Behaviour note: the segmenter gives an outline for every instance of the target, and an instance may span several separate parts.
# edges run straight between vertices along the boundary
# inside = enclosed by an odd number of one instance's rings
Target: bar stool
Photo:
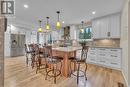
[[[31,65],[33,69],[36,61],[35,60],[36,53],[35,52],[35,44],[29,44],[28,46],[31,53]]]
[[[82,49],[80,49],[76,51],[76,57],[71,57],[69,59],[70,60],[70,77],[72,75],[76,76],[77,77],[77,85],[79,83],[79,77],[84,77],[84,75],[86,80],[87,80],[86,71],[87,71],[87,63],[86,63],[86,59],[87,59],[88,46],[83,46]],[[85,64],[85,70],[83,71],[83,70],[81,70],[81,64]],[[78,68],[76,70],[74,69],[73,71],[72,68],[71,64],[73,63],[74,64],[74,68],[75,68],[75,67]],[[80,72],[83,73],[83,75],[79,75]],[[77,72],[76,75],[75,72]],[[77,65],[75,66],[75,65]],[[77,67],[76,66],[77,66]]]
[[[35,45],[35,49],[36,63],[36,74],[39,70],[44,69],[48,68],[47,67],[46,58],[45,50],[45,47],[43,47],[40,49],[38,45]],[[44,63],[43,61],[44,58]],[[41,49],[42,49],[42,50],[41,51]]]
[[[48,54],[47,57],[47,64],[51,66],[48,68],[50,69],[46,68],[46,75],[45,79],[46,81],[48,76],[49,76],[54,78],[54,82],[56,85],[56,76],[57,78],[60,74],[61,75],[62,64],[62,60],[63,58],[62,57],[54,56],[52,54],[52,46],[46,46],[46,53]],[[60,64],[60,67],[58,67],[59,65],[57,64]]]
[[[29,59],[29,55],[31,55],[31,50],[30,50],[28,45],[26,43],[25,45],[25,49],[26,61],[26,62],[28,66]]]

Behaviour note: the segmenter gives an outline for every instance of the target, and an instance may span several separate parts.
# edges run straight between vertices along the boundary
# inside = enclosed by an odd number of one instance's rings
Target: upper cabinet
[[[112,15],[110,18],[110,37],[113,38],[120,38],[121,33],[120,35],[121,25],[121,21],[120,14],[114,14],[116,15]]]
[[[92,25],[93,39],[97,39],[108,38],[120,38],[120,14],[118,13],[116,14],[115,14],[103,17],[95,19],[92,20]]]
[[[71,27],[70,25],[70,38],[71,40],[75,40],[76,38],[76,26],[72,25]]]

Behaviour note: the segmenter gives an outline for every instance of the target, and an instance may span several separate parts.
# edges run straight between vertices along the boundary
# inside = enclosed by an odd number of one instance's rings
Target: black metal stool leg
[[[54,70],[54,82],[56,85],[56,70]]]
[[[80,67],[80,63],[78,63],[78,67],[77,74],[77,85],[79,82],[79,73]]]
[[[85,62],[85,67],[86,65],[85,70],[85,79],[87,80],[86,72],[87,70],[87,64]]]
[[[47,75],[48,75],[48,72],[47,72],[47,67],[46,67],[45,71],[46,70],[46,76],[45,76],[45,80],[47,80]],[[47,65],[46,65],[47,66]]]
[[[72,73],[71,63],[71,59],[70,62],[70,76],[69,74],[70,78]]]
[[[62,70],[62,62],[61,60],[60,72],[62,77],[62,72],[61,74]]]
[[[28,66],[28,53],[26,53],[26,63]]]

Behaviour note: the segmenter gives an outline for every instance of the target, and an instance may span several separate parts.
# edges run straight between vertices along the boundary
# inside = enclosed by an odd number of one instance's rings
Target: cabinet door
[[[109,18],[108,17],[104,17],[100,19],[100,30],[101,34],[100,32],[100,38],[108,38],[109,37],[108,33],[109,29]]]
[[[120,14],[115,14],[117,15],[112,15],[110,18],[110,37],[113,38],[120,38]]]
[[[74,26],[70,26],[70,38],[73,39],[71,40],[76,39],[76,27]]]
[[[92,23],[92,38],[96,39],[100,38],[100,21],[98,20],[93,20]]]

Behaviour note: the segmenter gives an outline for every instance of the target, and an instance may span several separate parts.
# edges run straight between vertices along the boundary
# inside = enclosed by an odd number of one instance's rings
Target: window
[[[92,33],[92,27],[87,27],[81,32],[80,30],[79,35],[79,39],[91,39]]]

